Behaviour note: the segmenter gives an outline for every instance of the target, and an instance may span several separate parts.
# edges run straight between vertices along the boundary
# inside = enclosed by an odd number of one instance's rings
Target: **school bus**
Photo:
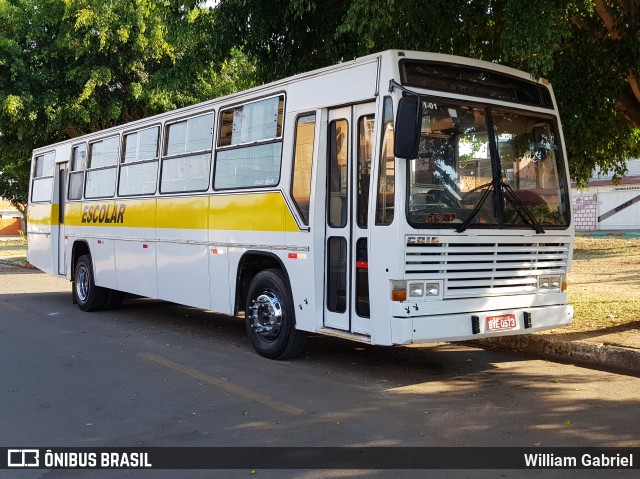
[[[308,332],[382,345],[454,341],[533,332],[570,324],[574,310],[567,304],[566,281],[573,245],[567,161],[556,103],[549,83],[505,66],[460,57],[422,52],[389,50],[34,150],[28,208],[28,260],[39,269],[71,280],[74,302],[86,312],[119,306],[123,292],[244,317],[248,336],[259,355],[276,359],[293,357],[302,350]]]

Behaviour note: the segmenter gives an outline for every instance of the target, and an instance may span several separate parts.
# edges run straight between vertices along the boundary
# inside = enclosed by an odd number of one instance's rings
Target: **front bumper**
[[[568,305],[550,306],[475,312],[460,314],[450,314],[423,316],[416,316],[405,318],[391,317],[392,344],[412,344],[446,341],[459,341],[509,335],[524,334],[560,327],[571,324],[573,317],[573,307]],[[488,331],[487,317],[503,316],[510,315],[515,316],[515,327],[499,331]],[[525,327],[526,322],[530,322],[531,327]],[[529,320],[525,321],[526,316]]]

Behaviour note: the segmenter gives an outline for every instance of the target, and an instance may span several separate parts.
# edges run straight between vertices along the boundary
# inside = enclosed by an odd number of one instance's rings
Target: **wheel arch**
[[[78,260],[81,256],[86,254],[91,256],[91,251],[88,242],[85,240],[78,240],[74,242],[72,249],[71,262],[70,266],[71,280],[75,282],[75,266]]]
[[[234,313],[237,315],[240,311],[244,311],[244,299],[248,291],[249,285],[253,277],[261,271],[268,269],[279,269],[283,274],[288,286],[290,293],[292,294],[290,278],[286,268],[280,257],[270,252],[259,251],[255,250],[247,250],[241,257],[238,264],[236,275],[236,283],[234,307]]]

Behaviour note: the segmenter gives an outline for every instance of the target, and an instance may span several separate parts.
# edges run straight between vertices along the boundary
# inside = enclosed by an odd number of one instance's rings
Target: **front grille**
[[[474,243],[464,243],[452,238],[447,242],[445,237],[440,237],[440,243],[417,244],[407,244],[405,256],[406,275],[407,279],[433,279],[444,280],[444,298],[457,298],[536,293],[538,277],[542,275],[566,273],[570,245],[565,238],[551,241],[548,237],[545,242],[523,242],[521,238],[503,238],[500,242],[490,241],[485,242],[474,239]]]

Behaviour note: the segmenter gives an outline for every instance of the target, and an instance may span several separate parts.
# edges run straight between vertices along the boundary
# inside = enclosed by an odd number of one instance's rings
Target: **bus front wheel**
[[[108,299],[108,289],[101,287],[95,285],[92,263],[90,255],[83,255],[78,258],[75,266],[73,288],[74,300],[80,309],[87,312],[98,311],[104,308]]]
[[[273,359],[286,359],[298,355],[304,347],[307,335],[295,328],[295,317],[293,303],[287,281],[281,271],[277,269],[269,269],[260,272],[254,276],[249,286],[245,307],[245,321],[247,333],[255,349],[261,356]]]

